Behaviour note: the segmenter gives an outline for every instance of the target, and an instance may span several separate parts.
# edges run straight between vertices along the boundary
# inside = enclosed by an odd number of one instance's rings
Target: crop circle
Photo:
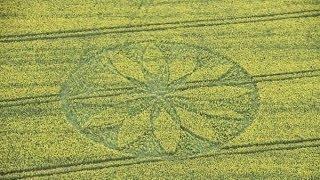
[[[236,63],[209,49],[202,47],[180,43],[150,41],[146,42],[138,42],[103,48],[98,52],[93,52],[85,57],[83,62],[70,76],[63,85],[61,95],[64,108],[69,122],[87,137],[110,148],[140,156],[175,155],[191,155],[205,153],[219,149],[224,144],[244,131],[252,122],[259,106],[259,99],[256,85],[248,72]]]

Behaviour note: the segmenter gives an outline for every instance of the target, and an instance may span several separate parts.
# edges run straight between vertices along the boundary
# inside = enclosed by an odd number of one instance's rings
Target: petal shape
[[[171,82],[176,80],[184,76],[193,72],[196,67],[196,64],[193,59],[186,59],[184,60],[176,60],[171,62],[170,65],[169,71],[170,73],[170,77],[169,81]]]
[[[112,63],[112,64],[117,70],[119,72],[124,75],[124,76],[133,78],[140,81],[145,81],[143,71],[142,73],[141,67],[139,63],[135,61],[130,59],[123,55],[119,53],[115,53],[112,57],[113,58]]]
[[[158,77],[163,77],[167,78],[168,76],[169,70],[169,64],[168,66],[167,58],[159,48],[154,45],[151,45],[147,46],[144,53],[143,58],[142,64],[145,69],[152,74],[156,75]]]
[[[234,65],[230,64],[221,64],[221,65],[210,67],[204,67],[200,68],[189,76],[188,79],[188,81],[201,81],[216,80],[223,75],[228,72],[228,70]]]
[[[177,108],[177,112],[180,118],[181,124],[181,126],[195,135],[210,141],[214,140],[217,136],[217,135],[210,122],[204,117],[198,114],[187,111],[181,108]]]
[[[144,61],[148,61],[151,60],[153,61],[160,58],[164,59],[164,55],[163,53],[155,44],[151,43],[152,44],[148,44],[145,49],[143,56]]]
[[[166,152],[171,153],[175,152],[176,150],[177,145],[180,140],[180,127],[178,123],[166,112],[165,111],[161,111],[158,116],[154,121],[154,134],[155,136],[159,141],[161,145]]]
[[[119,149],[120,148],[122,148],[133,142],[137,140],[147,131],[150,126],[150,114],[146,111],[143,112],[136,116],[131,116],[125,119],[119,131],[117,139]]]
[[[159,76],[162,75],[162,76],[167,75],[168,72],[166,72],[168,68],[168,64],[167,66],[166,61],[165,59],[158,58],[160,59],[151,60],[142,62],[144,63],[143,64],[147,71],[151,73],[152,74]]]

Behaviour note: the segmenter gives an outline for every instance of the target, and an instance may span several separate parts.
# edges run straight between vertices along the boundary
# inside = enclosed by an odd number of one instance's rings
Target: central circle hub
[[[160,80],[156,79],[158,80],[153,80],[148,82],[147,85],[147,92],[151,94],[156,95],[158,97],[164,97],[169,91],[169,89],[167,83],[161,80]]]

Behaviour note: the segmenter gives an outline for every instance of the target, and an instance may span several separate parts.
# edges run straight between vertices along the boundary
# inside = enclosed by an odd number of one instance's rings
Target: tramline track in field
[[[218,26],[232,24],[239,24],[259,22],[269,21],[273,21],[287,19],[292,19],[312,17],[316,17],[320,16],[320,10],[304,10],[306,11],[289,12],[285,13],[271,14],[258,15],[247,17],[240,17],[221,19],[208,19],[200,20],[182,21],[162,23],[156,23],[136,25],[132,25],[109,27],[104,27],[88,29],[81,29],[61,31],[51,32],[35,33],[15,35],[8,35],[0,36],[0,43],[7,43],[27,41],[46,40],[55,39],[72,38],[103,35],[110,34],[117,34],[128,33],[141,32],[160,31],[165,30],[186,28],[201,27]]]
[[[254,80],[254,82],[259,83],[264,83],[268,82],[281,81],[297,79],[304,78],[319,77],[320,75],[320,69],[316,69],[314,70],[310,70],[291,72],[283,73],[269,74],[255,75],[253,76]],[[60,101],[60,94],[45,94],[47,95],[43,95],[28,97],[22,97],[10,99],[4,99],[0,100],[0,108],[15,106],[22,106],[32,104],[38,104],[55,102]],[[81,98],[97,98],[107,96],[111,94],[101,94],[101,95],[94,97],[96,96],[90,97],[92,96],[82,97]],[[239,84],[244,84],[253,83],[251,82],[246,81],[244,82],[233,82],[232,85]],[[75,99],[79,99],[80,97],[75,97]],[[131,89],[134,87],[129,87],[127,88]]]
[[[5,172],[0,173],[3,179],[16,179],[37,177],[54,175],[57,174],[63,174],[87,170],[95,170],[99,169],[116,167],[127,166],[146,163],[155,163],[167,160],[167,159],[159,157],[143,158],[124,157],[122,158],[106,159],[92,160],[92,161],[69,164],[44,167],[15,170],[11,171]],[[221,151],[217,152],[200,155],[189,157],[185,157],[184,160],[192,159],[206,158],[210,157],[223,156],[227,156],[249,154],[266,153],[264,152],[287,150],[292,150],[304,148],[318,148],[320,145],[320,138],[311,138],[313,139],[289,140],[262,143],[256,144],[247,144],[233,145],[225,146]],[[184,159],[180,159],[180,161]]]

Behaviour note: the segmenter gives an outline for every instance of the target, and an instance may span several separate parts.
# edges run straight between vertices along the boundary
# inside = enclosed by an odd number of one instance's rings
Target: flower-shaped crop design
[[[63,87],[63,100],[69,121],[88,137],[97,142],[104,144],[108,147],[141,155],[152,155],[164,153],[175,153],[179,152],[194,153],[206,152],[215,148],[241,133],[251,122],[259,104],[256,86],[247,72],[237,64],[205,48],[183,44],[164,42],[140,42],[102,49],[100,52],[93,52],[85,57],[84,61],[65,83]]]

